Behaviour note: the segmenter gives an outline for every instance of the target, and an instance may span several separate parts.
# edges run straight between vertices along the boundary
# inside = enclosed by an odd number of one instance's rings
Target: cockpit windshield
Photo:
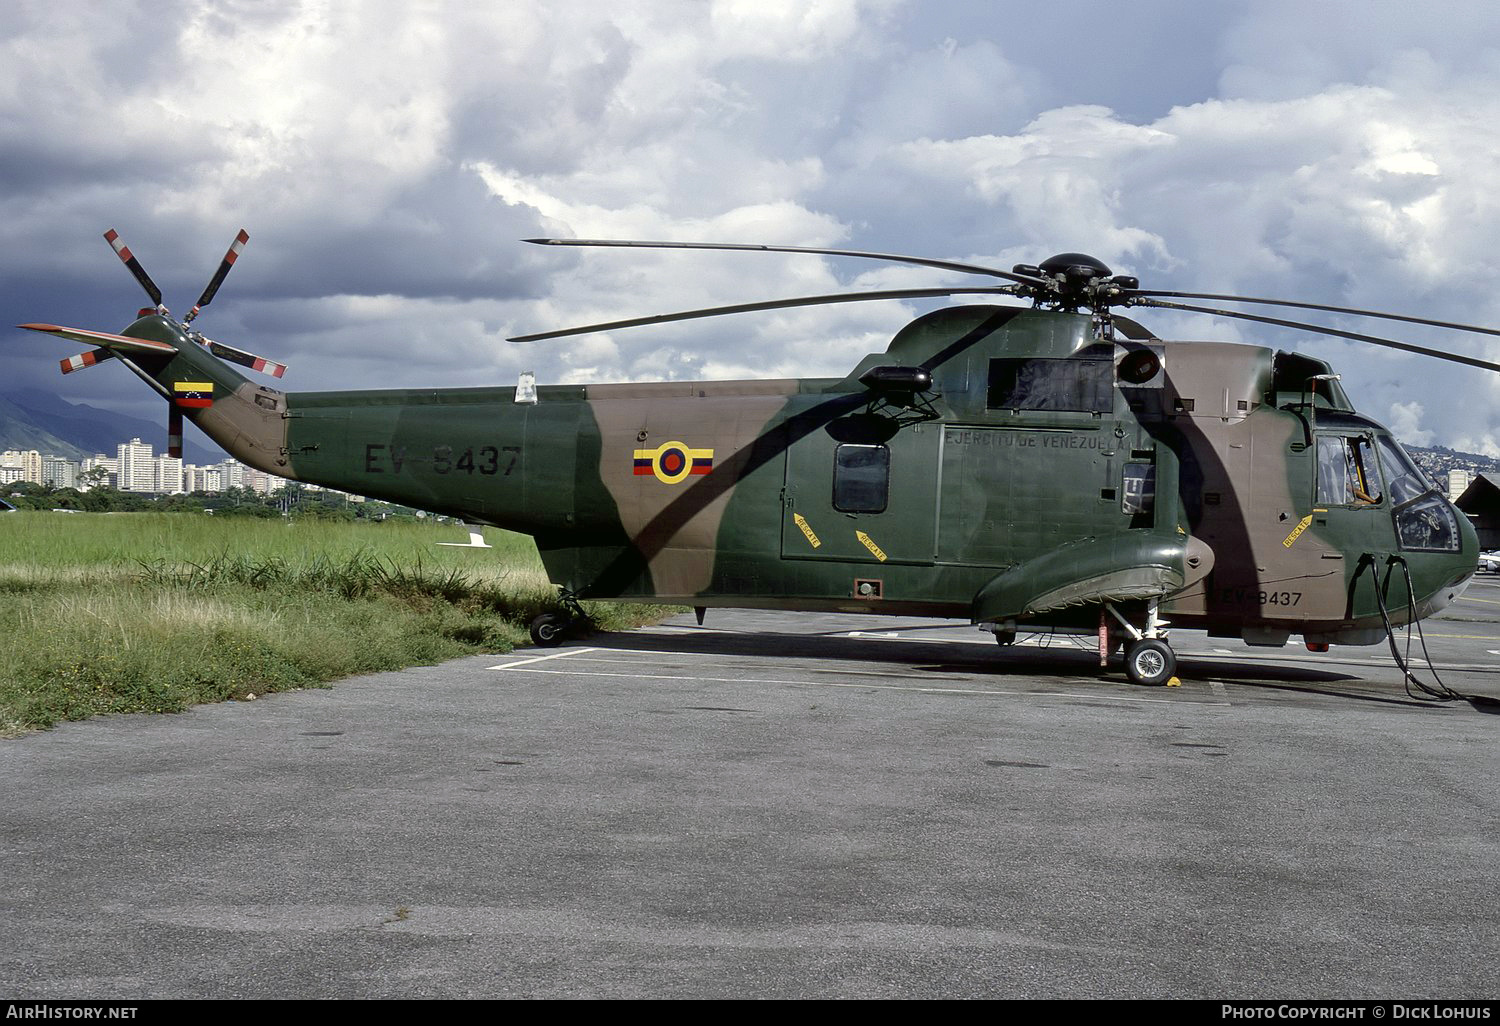
[[[1435,487],[1392,437],[1379,436],[1376,440],[1390,490],[1392,504],[1398,506],[1417,498]]]
[[[1377,436],[1376,441],[1389,490],[1399,542],[1403,549],[1419,551],[1458,551],[1461,546],[1461,538],[1453,509],[1438,489],[1415,464],[1394,439],[1388,436]]]

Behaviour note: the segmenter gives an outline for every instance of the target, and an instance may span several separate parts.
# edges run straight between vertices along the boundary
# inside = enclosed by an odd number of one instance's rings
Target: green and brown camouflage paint
[[[692,605],[883,612],[1060,626],[1094,626],[1104,601],[1135,609],[1152,600],[1175,625],[1264,642],[1289,632],[1323,640],[1358,641],[1381,623],[1376,581],[1395,623],[1407,619],[1405,577],[1389,571],[1395,557],[1409,565],[1418,617],[1450,601],[1477,566],[1476,535],[1459,513],[1453,551],[1405,551],[1399,543],[1388,495],[1373,503],[1318,505],[1315,433],[1329,427],[1387,437],[1385,429],[1356,415],[1321,362],[1244,344],[1101,340],[1089,315],[964,305],[925,314],[842,379],[688,382],[540,387],[535,403],[517,402],[513,387],[284,393],[254,384],[186,339],[176,322],[153,314],[124,333],[176,345],[174,357],[132,354],[128,360],[169,394],[175,380],[213,381],[214,404],[184,413],[237,459],[284,477],[380,498],[532,535],[553,582],[578,597],[664,600]],[[1007,408],[993,404],[995,361],[1073,360],[1147,347],[1156,352],[1162,370],[1140,386],[1111,377],[1108,398],[1092,409]],[[886,447],[890,472],[884,509],[853,512],[834,508],[834,453],[843,445]],[[931,374],[931,390],[903,397],[873,391],[859,379],[874,367],[920,368]],[[1155,509],[1131,512],[1124,505],[1127,467],[1154,474]]]

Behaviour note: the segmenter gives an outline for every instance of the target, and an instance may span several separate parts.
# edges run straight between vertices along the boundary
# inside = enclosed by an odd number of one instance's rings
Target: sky
[[[519,240],[541,236],[757,243],[897,252],[1004,268],[1081,250],[1155,288],[1270,296],[1500,327],[1500,4],[1340,0],[1165,2],[902,0],[510,0],[494,4],[322,0],[12,0],[0,37],[0,318],[117,331],[146,299],[100,236],[115,227],[181,314],[191,306],[241,226],[251,235],[244,255],[196,326],[215,339],[291,365],[280,387],[302,389],[510,384],[526,369],[541,383],[841,375],[915,316],[947,301],[861,303],[727,317],[524,344],[506,336],[638,315],[868,288],[990,284],[985,280],[902,265],[791,255],[536,248]],[[1243,341],[1295,349],[1331,361],[1356,405],[1408,441],[1500,455],[1500,374],[1234,320],[1153,310],[1131,314],[1165,338]],[[4,388],[43,387],[67,398],[157,419],[160,402],[118,365],[58,376],[58,340],[6,328]],[[1306,314],[1306,319],[1500,361],[1500,338]]]

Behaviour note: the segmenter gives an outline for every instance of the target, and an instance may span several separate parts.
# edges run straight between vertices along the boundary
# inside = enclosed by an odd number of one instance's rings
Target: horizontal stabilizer
[[[117,352],[156,355],[170,355],[178,352],[177,347],[161,342],[83,329],[72,328],[49,324],[34,324],[19,324],[20,328],[50,334],[83,344],[103,347]]]

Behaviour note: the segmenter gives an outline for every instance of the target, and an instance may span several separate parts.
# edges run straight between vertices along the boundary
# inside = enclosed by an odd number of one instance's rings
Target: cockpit
[[[1358,416],[1319,416],[1316,440],[1317,468],[1317,504],[1327,506],[1388,509],[1393,519],[1400,548],[1407,551],[1458,552],[1463,542],[1454,510],[1436,483],[1429,479],[1395,440],[1380,427]]]

